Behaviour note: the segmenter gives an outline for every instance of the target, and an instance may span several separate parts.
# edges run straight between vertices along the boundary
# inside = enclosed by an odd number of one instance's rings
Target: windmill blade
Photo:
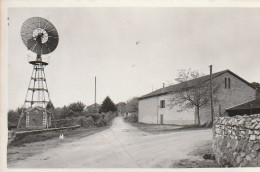
[[[51,47],[47,47],[49,46],[45,43],[46,44],[43,44],[42,50],[42,54],[47,54],[51,52],[52,52],[50,48]]]
[[[36,41],[33,39],[28,39],[26,43],[26,47],[30,50],[31,49],[36,45]]]
[[[21,30],[21,34],[22,40],[26,47],[31,51],[38,54],[48,54],[55,50],[58,44],[59,37],[56,29],[52,23],[45,19],[40,17],[34,17],[27,19],[23,24]],[[41,39],[37,39],[35,38],[41,34]]]

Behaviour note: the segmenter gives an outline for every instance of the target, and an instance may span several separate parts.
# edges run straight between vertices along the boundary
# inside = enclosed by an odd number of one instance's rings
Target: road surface
[[[175,132],[164,134],[152,134],[146,133],[136,128],[125,122],[121,116],[114,119],[112,126],[108,129],[90,136],[79,139],[72,142],[65,143],[55,148],[50,149],[45,152],[8,165],[9,168],[108,168],[112,167],[119,168],[133,168],[170,167],[175,161],[187,158],[192,158],[188,154],[202,144],[212,139],[211,129],[188,131]]]

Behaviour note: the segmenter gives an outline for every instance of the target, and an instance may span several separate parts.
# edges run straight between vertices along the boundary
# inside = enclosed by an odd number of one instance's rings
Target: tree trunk
[[[198,120],[198,125],[201,125],[200,120],[199,107],[196,107],[196,111],[198,112],[196,112]]]

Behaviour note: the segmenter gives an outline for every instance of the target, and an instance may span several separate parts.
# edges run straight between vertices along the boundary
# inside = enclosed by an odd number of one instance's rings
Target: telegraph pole
[[[95,108],[95,112],[96,110],[96,75],[95,78],[95,103],[94,101]]]
[[[208,66],[210,67],[210,93],[211,107],[211,115],[212,123],[213,125],[214,116],[213,101],[213,96],[212,81],[212,65]]]

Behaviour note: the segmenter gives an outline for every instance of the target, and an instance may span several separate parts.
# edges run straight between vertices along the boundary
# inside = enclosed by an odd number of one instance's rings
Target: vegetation
[[[126,112],[138,112],[138,98],[136,97],[134,97],[132,98],[127,101],[125,106]]]
[[[127,122],[134,123],[138,123],[138,114],[136,113],[132,113],[134,114],[124,117],[124,120]]]
[[[252,82],[251,84],[256,88],[260,89],[260,83],[256,82]]]
[[[53,118],[52,125],[49,127],[61,127],[75,125],[80,125],[83,127],[88,127],[92,125],[98,126],[101,127],[106,125],[118,114],[114,113],[101,114],[95,113],[87,113],[84,109],[86,105],[85,105],[81,102],[76,102],[68,105],[69,106],[57,107],[55,108],[51,103],[47,105],[47,110],[51,111],[53,114],[52,120]],[[22,108],[18,108],[15,110],[9,110],[8,113],[8,125],[9,129],[14,128],[16,128],[20,117],[21,116]],[[21,123],[20,127],[23,128],[25,127],[25,115],[21,118]],[[112,109],[111,108],[107,110],[110,111],[116,111],[116,108]],[[107,107],[111,107],[111,104]],[[107,100],[105,103],[106,104]]]
[[[73,111],[74,112],[82,112],[84,109],[86,105],[85,106],[82,102],[78,101],[80,102],[72,103],[68,106],[69,110]]]
[[[117,107],[116,106],[110,98],[108,95],[104,100],[101,106],[100,111],[101,112],[109,112],[109,111],[113,112],[117,111]]]
[[[209,104],[210,102],[210,82],[201,79],[196,79],[204,75],[195,70],[193,72],[191,69],[187,70],[181,69],[183,70],[179,70],[178,76],[175,80],[180,83],[183,83],[183,89],[179,92],[173,95],[170,99],[170,109],[174,106],[178,106],[179,107],[178,111],[183,111],[187,109],[192,109],[195,107],[196,111],[196,115],[198,120],[198,125],[200,125],[201,124],[200,119],[200,108],[205,106]],[[216,95],[219,89],[220,85],[217,83],[213,83],[213,96],[214,101],[218,101]],[[194,80],[192,85],[190,85],[185,81],[191,80],[194,79],[198,80]]]

